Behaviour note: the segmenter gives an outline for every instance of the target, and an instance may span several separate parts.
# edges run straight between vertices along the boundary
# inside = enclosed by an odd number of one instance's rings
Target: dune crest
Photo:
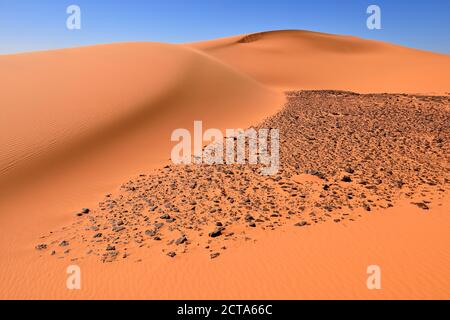
[[[363,93],[410,93],[443,94],[450,90],[450,80],[447,75],[450,71],[450,56],[412,49],[378,41],[367,40],[351,36],[344,36],[297,30],[280,30],[282,31],[263,32],[189,44],[187,45],[212,55],[248,74],[262,83],[281,90],[304,89],[310,90],[319,89],[348,90]]]

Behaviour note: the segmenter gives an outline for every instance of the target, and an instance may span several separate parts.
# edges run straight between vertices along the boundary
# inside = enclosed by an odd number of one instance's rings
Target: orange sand
[[[441,206],[426,212],[407,204],[369,216],[348,226],[329,224],[294,232],[287,230],[255,235],[257,242],[241,244],[219,259],[212,261],[195,253],[171,260],[148,251],[148,258],[138,263],[131,261],[107,264],[87,260],[79,263],[82,271],[82,291],[75,292],[65,289],[67,260],[36,259],[35,241],[45,232],[70,223],[76,210],[95,205],[104,194],[114,190],[131,176],[150,171],[168,162],[171,147],[170,134],[175,128],[191,128],[193,120],[202,120],[207,127],[224,128],[246,127],[279,110],[284,102],[282,91],[288,89],[342,89],[363,92],[445,93],[450,91],[450,57],[367,40],[299,31],[286,31],[263,34],[244,39],[240,36],[188,45],[173,45],[154,43],[126,43],[14,55],[0,56],[2,116],[0,122],[0,298],[261,298],[450,298],[448,196]],[[365,269],[368,264],[379,264],[383,270],[382,291],[371,292],[365,286]]]

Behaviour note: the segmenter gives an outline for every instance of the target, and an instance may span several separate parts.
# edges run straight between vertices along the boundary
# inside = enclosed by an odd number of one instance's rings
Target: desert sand
[[[239,36],[191,44],[187,45],[205,52],[231,65],[262,83],[281,90],[320,89],[348,90],[363,93],[379,93],[383,92],[440,94],[449,92],[449,80],[447,74],[449,70],[448,55],[416,50],[378,41],[366,40],[350,36],[340,36],[306,31],[288,31],[263,32],[246,36]]]
[[[181,45],[154,43],[126,43],[0,56],[2,117],[0,121],[0,298],[186,299],[209,298],[313,299],[318,298],[450,298],[448,215],[448,137],[450,57],[374,41],[302,31],[277,31]],[[278,126],[286,136],[281,146],[283,170],[279,177],[263,178],[250,167],[178,167],[170,164],[171,132],[178,128],[191,128],[194,120],[201,120],[209,127],[222,129],[255,126]],[[371,264],[381,265],[384,289],[372,291],[366,288],[366,267]],[[66,268],[73,263],[82,269],[82,290],[66,289]]]

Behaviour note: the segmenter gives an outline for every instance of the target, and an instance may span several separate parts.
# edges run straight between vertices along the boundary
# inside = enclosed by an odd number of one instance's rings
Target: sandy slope
[[[294,30],[262,33],[246,36],[239,36],[190,44],[188,45],[201,50],[226,62],[247,73],[262,83],[285,90],[294,89],[333,89],[369,93],[382,92],[423,93],[444,93],[450,91],[450,56],[415,50],[386,43],[361,39],[349,36],[342,36]]]
[[[1,269],[6,271],[6,265],[27,265],[28,247],[40,233],[70,220],[80,205],[89,206],[101,196],[131,175],[146,172],[168,161],[171,147],[170,135],[175,128],[191,128],[195,119],[203,120],[205,127],[225,128],[244,127],[279,109],[284,101],[283,96],[270,90],[218,61],[188,48],[167,44],[129,43],[0,57],[2,95],[0,101],[3,115],[0,120],[0,210],[0,245],[4,255],[0,261]],[[2,271],[2,278],[13,276]],[[9,287],[0,286],[7,292]]]
[[[171,259],[160,254],[159,250],[145,249],[140,263],[133,260],[105,264],[93,259],[75,263],[81,267],[82,290],[66,290],[66,268],[71,262],[54,258],[36,259],[36,255],[28,254],[17,266],[2,263],[0,298],[103,299],[448,299],[450,294],[449,253],[447,243],[442,241],[448,234],[449,220],[447,210],[449,202],[447,201],[427,212],[405,202],[396,207],[364,216],[361,221],[336,224],[332,222],[299,230],[294,226],[268,233],[257,230],[251,235],[254,240],[236,245],[227,242],[228,250],[219,259],[210,260],[199,248],[182,257]],[[369,265],[378,265],[381,269],[381,290],[368,290],[366,284],[368,276],[366,272]]]
[[[293,278],[273,276],[272,271],[281,272],[285,267],[272,268],[270,264],[258,264],[256,257],[264,253],[268,262],[277,257],[278,245],[268,252],[262,239],[260,246],[240,249],[223,260],[209,261],[191,256],[186,264],[182,261],[171,262],[162,257],[151,263],[104,265],[95,261],[85,262],[82,266],[87,282],[85,291],[75,294],[59,286],[65,283],[67,260],[37,261],[34,247],[39,236],[50,230],[70,224],[75,211],[81,208],[94,206],[104,194],[115,190],[120,183],[142,172],[147,172],[167,162],[171,149],[170,134],[175,128],[190,128],[194,119],[202,119],[207,127],[228,128],[246,126],[276,112],[285,101],[280,92],[285,89],[343,89],[366,92],[370,91],[438,93],[450,91],[450,57],[359,39],[304,32],[275,32],[245,38],[241,36],[184,46],[152,43],[128,43],[5,56],[0,56],[0,104],[2,112],[0,119],[0,273],[0,298],[112,297],[116,298],[149,297],[170,298],[259,297],[251,295],[259,278],[265,278],[260,297],[291,297],[329,296],[322,292],[310,292],[286,287]],[[442,279],[432,279],[424,296],[448,297],[448,283],[443,283],[443,291],[432,291]],[[310,254],[312,270],[319,270],[324,276],[328,267],[319,255]],[[194,285],[202,276],[212,280],[222,276],[219,288],[206,286],[204,290]],[[439,218],[428,222],[428,232],[434,236],[433,230],[445,226]],[[434,253],[414,250],[411,257],[428,260]],[[348,256],[344,234],[339,230],[335,237],[344,237],[339,255]],[[404,290],[389,294],[385,297],[417,297]],[[363,297],[350,289],[336,292],[344,297]],[[279,241],[284,253],[289,252],[290,240],[281,237]],[[304,245],[322,240],[319,232],[305,239]],[[392,222],[387,215],[379,228],[390,228]],[[391,256],[381,249],[380,254],[387,262]],[[360,239],[366,233],[355,230],[354,237]],[[230,285],[234,283],[243,283],[235,292]],[[247,276],[250,269],[255,269],[256,278]],[[255,256],[251,263],[244,258],[247,254]],[[409,230],[415,230],[423,225],[420,221]],[[271,290],[273,280],[278,282],[277,289]]]
[[[191,128],[195,119],[202,119],[205,126],[223,128],[245,126],[280,108],[283,98],[217,61],[187,48],[163,44],[119,44],[113,45],[0,57],[0,66],[3,75],[0,86],[5,90],[0,99],[4,115],[1,119],[0,186],[2,190],[0,202],[2,206],[1,225],[19,228],[12,236],[2,232],[2,246],[15,250],[8,245],[23,238],[21,232],[25,227],[22,215],[26,212],[27,220],[41,223],[42,227],[64,212],[69,213],[83,203],[94,201],[100,190],[107,190],[130,175],[148,170],[169,160],[171,147],[170,134],[175,128]]]

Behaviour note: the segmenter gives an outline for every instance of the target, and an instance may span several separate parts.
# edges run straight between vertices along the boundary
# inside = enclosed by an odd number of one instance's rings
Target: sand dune
[[[327,247],[334,260],[352,255],[346,248],[350,240],[376,237],[379,227],[394,232],[389,226],[405,218],[402,210],[391,219],[386,215],[373,225],[366,221],[361,230],[352,224],[351,237],[340,229],[325,226],[321,231],[285,237],[282,229],[270,237],[258,229],[254,236],[262,241],[254,247],[238,242],[234,250],[212,263],[196,251],[171,261],[155,247],[145,252],[142,263],[133,258],[125,262],[105,264],[94,259],[78,261],[85,275],[86,287],[80,293],[65,289],[66,268],[71,259],[43,256],[34,249],[41,236],[57,229],[57,236],[81,236],[75,214],[82,207],[96,208],[106,193],[120,193],[119,185],[142,173],[148,174],[168,163],[171,148],[170,133],[177,128],[192,128],[193,120],[202,120],[205,126],[222,129],[244,127],[258,123],[280,110],[286,101],[283,91],[290,89],[340,89],[361,92],[443,93],[450,91],[450,57],[362,39],[301,31],[277,31],[181,45],[154,43],[126,43],[0,56],[0,105],[3,113],[0,121],[0,298],[247,298],[374,297],[361,289],[341,288],[352,275],[348,273],[336,280],[334,292],[324,293],[327,279],[333,276],[332,268],[314,250],[322,250],[329,231],[340,246]],[[412,250],[408,259],[431,259],[431,263],[412,268],[406,278],[413,279],[416,272],[436,272],[424,289],[409,293],[401,277],[398,288],[385,291],[384,298],[448,297],[448,283],[442,280],[445,270],[435,266],[448,260],[448,251],[438,245],[441,258],[436,258],[430,240],[419,250]],[[405,232],[406,239],[413,239],[422,225],[438,240],[442,240],[441,228],[449,222],[442,217],[440,208],[431,208],[432,220],[422,224],[423,218],[415,217]],[[311,261],[304,274],[281,276],[284,266],[272,268],[268,262],[277,260],[285,255],[284,263],[294,266],[303,258]],[[376,254],[399,274],[401,270],[390,261],[393,256],[389,248],[390,236]],[[212,281],[223,274],[229,276],[215,287],[209,284],[202,288],[196,285],[200,276]],[[307,276],[314,271],[323,278],[317,292],[312,289],[314,284]],[[349,270],[359,270],[358,262],[369,260],[363,252],[367,246],[362,245],[356,249],[364,257],[354,261]],[[290,253],[294,241],[302,241],[303,248],[310,245],[311,251]],[[263,287],[257,295],[252,295],[258,282]],[[297,287],[305,281],[309,284],[302,289]],[[424,106],[436,102],[427,98]],[[394,103],[383,99],[379,105]],[[428,158],[437,167],[443,165]],[[448,201],[444,199],[443,209],[448,207]],[[254,258],[244,263],[246,256]],[[444,289],[434,290],[441,284]]]
[[[417,50],[381,42],[366,40],[350,36],[342,36],[304,31],[294,30],[290,31],[279,31],[237,36],[187,45],[203,51],[226,62],[263,83],[282,90],[313,89],[324,89],[347,90],[365,93],[374,93],[389,92],[441,94],[450,91],[450,56]]]
[[[120,164],[115,170],[125,167],[127,174],[133,165],[124,165],[121,155],[132,161],[138,158],[141,166],[155,158],[166,160],[171,133],[175,128],[192,126],[193,120],[200,118],[209,126],[222,128],[224,124],[234,126],[247,125],[280,107],[282,98],[246,76],[207,56],[189,49],[175,45],[131,43],[72,49],[0,57],[0,66],[3,75],[0,84],[4,91],[0,99],[3,115],[1,119],[0,182],[11,173],[28,174],[37,170],[33,165],[39,163],[39,170],[48,170],[51,160],[57,156],[57,162],[67,162],[72,158],[93,153],[100,153],[99,149],[109,147],[112,156],[107,163],[115,162]],[[234,114],[238,111],[240,115],[237,119]],[[17,176],[12,177],[17,183]]]
[[[86,206],[93,204],[103,194],[112,190],[131,175],[149,171],[168,162],[172,145],[170,138],[172,131],[178,128],[192,128],[194,120],[201,119],[206,127],[223,128],[245,127],[280,108],[284,100],[283,96],[266,88],[250,78],[214,59],[188,48],[165,44],[130,43],[99,46],[0,57],[2,95],[0,99],[3,115],[0,120],[0,201],[1,249],[8,259],[1,259],[2,271],[11,260],[15,255],[14,265],[28,265],[25,261],[27,254],[15,256],[30,245],[43,229],[50,229],[69,221],[82,202]],[[7,272],[2,277],[10,277]]]

